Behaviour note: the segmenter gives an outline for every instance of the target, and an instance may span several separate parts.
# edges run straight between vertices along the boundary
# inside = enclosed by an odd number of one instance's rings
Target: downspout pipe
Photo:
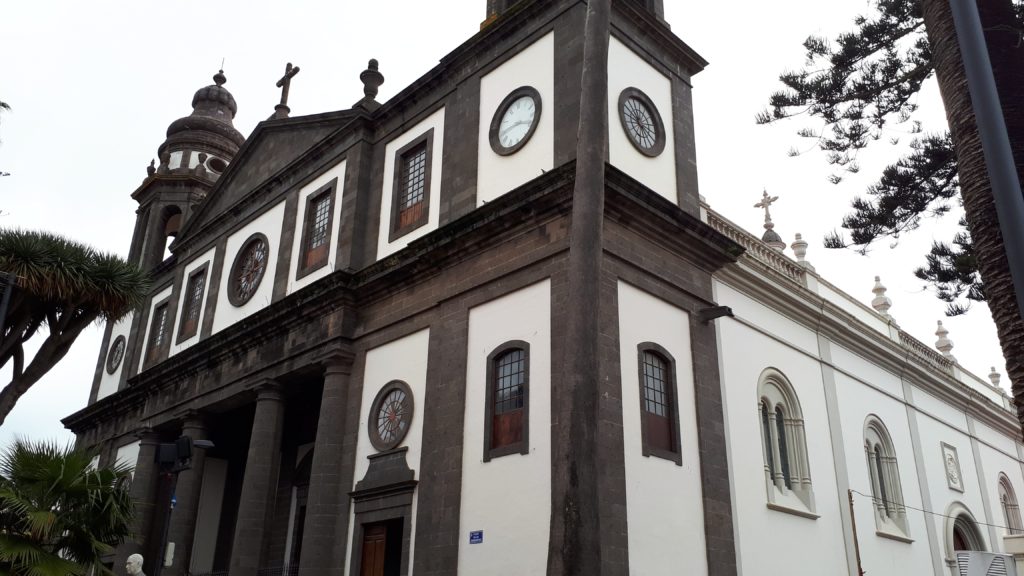
[[[1005,251],[1018,302],[1018,315],[1024,317],[1024,201],[1013,155],[979,15],[976,0],[949,0],[973,108],[978,128]]]

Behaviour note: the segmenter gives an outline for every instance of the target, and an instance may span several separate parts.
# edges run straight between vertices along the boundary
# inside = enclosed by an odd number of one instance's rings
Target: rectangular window
[[[205,265],[190,275],[186,285],[178,337],[179,342],[189,339],[197,334],[203,302],[207,265]]]
[[[391,232],[388,241],[392,241],[428,222],[431,181],[432,146],[433,128],[422,136],[409,143],[396,153],[392,201]]]
[[[678,417],[677,388],[674,360],[667,350],[652,342],[646,342],[638,345],[638,370],[641,413],[641,434],[642,452],[644,456],[655,456],[673,461],[678,465],[682,465]]]
[[[529,376],[529,343],[522,341],[511,341],[498,346],[487,358],[487,387],[485,415],[486,423],[484,453],[484,461],[510,454],[528,454]]]
[[[306,204],[301,248],[297,276],[299,278],[328,264],[331,239],[334,198],[337,179],[335,179],[318,190],[308,195]]]
[[[168,306],[166,302],[159,305],[154,309],[153,316],[151,323],[147,356],[147,363],[151,363],[158,359],[167,340]]]

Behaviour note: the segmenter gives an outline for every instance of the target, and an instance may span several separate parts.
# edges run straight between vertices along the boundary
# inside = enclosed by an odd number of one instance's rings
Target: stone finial
[[[804,263],[806,259],[806,255],[809,244],[802,237],[802,233],[796,233],[794,242],[790,245],[798,262],[800,263]]]
[[[872,307],[877,311],[885,316],[889,316],[888,312],[892,304],[891,299],[886,296],[887,288],[880,282],[880,276],[874,276],[875,282],[872,292],[876,296],[871,302]],[[941,322],[939,324],[941,327]]]
[[[988,377],[993,386],[998,387],[1001,379],[1000,373],[996,371],[995,366],[991,367],[991,371],[988,375]]]
[[[364,96],[374,99],[378,93],[378,89],[384,82],[384,77],[379,71],[379,62],[375,59],[369,59],[368,66],[360,75],[360,79],[364,85]]]
[[[947,359],[956,360],[951,353],[954,343],[947,337],[949,332],[943,325],[942,321],[938,321],[935,334],[938,338],[935,344],[936,349],[940,351]]]
[[[275,106],[275,111],[270,119],[280,119],[287,118],[290,112],[288,101],[291,79],[300,72],[300,68],[289,62],[286,65],[284,74],[280,80],[276,82],[276,87],[281,88],[282,90],[280,103]]]
[[[376,102],[375,97],[377,96],[379,87],[384,83],[384,77],[379,71],[379,62],[375,59],[370,59],[368,63],[368,67],[358,76],[364,85],[364,97],[354,105],[372,111],[379,108],[380,104]]]
[[[155,159],[151,159],[151,163],[150,164],[147,168],[147,175],[149,176],[153,176],[156,172]]]

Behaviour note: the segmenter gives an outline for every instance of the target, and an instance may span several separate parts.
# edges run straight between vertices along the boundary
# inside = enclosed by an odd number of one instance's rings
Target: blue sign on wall
[[[470,544],[479,544],[483,542],[483,531],[482,530],[478,531],[470,531]]]

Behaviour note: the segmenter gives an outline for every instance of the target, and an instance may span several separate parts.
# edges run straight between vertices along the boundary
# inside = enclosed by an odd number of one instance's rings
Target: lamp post
[[[175,493],[177,485],[178,476],[180,472],[191,468],[191,464],[193,449],[214,449],[214,442],[207,440],[198,440],[194,441],[188,436],[182,436],[172,443],[162,443],[158,446],[157,455],[157,461],[162,474],[169,477],[171,481],[167,512],[165,518],[157,561],[153,567],[152,576],[160,576],[166,560],[169,530],[172,515],[176,502]]]

